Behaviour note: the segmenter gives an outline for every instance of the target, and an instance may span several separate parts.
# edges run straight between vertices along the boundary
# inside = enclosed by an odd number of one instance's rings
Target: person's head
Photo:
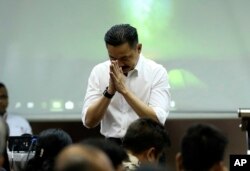
[[[61,129],[53,128],[49,129],[47,129],[40,132],[37,138],[36,146],[35,151],[35,156],[31,159],[28,162],[26,168],[27,171],[36,170],[43,170],[43,171],[47,170],[51,170],[54,166],[54,161],[56,157],[62,149],[71,144],[72,144],[72,140],[69,134]]]
[[[0,81],[0,116],[4,116],[2,115],[6,112],[8,105],[8,94],[6,86],[2,83]]]
[[[219,129],[211,125],[205,124],[195,124],[190,127],[182,139],[181,144],[181,151],[176,156],[177,170],[182,171],[210,171],[214,169],[221,170],[225,169],[223,164],[224,154],[226,147],[228,143],[228,140]]]
[[[127,73],[135,68],[136,65],[139,58],[139,53],[140,55],[142,46],[139,42],[138,44],[138,34],[136,28],[135,28],[128,24],[118,24],[120,25],[115,25],[110,28],[106,33],[104,38],[109,56],[110,60],[113,61],[118,61],[118,65],[122,68],[123,72],[123,73]]]
[[[111,162],[105,153],[99,149],[96,148],[92,146],[80,144],[74,144],[72,145],[67,147],[62,150],[59,154],[56,159],[55,166],[55,171],[113,171],[113,168]]]
[[[7,135],[7,125],[4,120],[0,117],[0,169],[3,164],[4,162],[4,153],[6,149]]]
[[[148,118],[140,118],[131,123],[127,130],[123,140],[123,144],[124,148],[137,157],[141,163],[158,163],[159,159],[166,148],[170,146],[170,140],[167,132],[162,124],[152,119]]]
[[[82,144],[86,144],[92,146],[93,146],[105,152],[106,154],[110,159],[115,170],[118,171],[124,170],[122,163],[124,161],[128,159],[128,156],[126,152],[122,147],[117,144],[113,142],[108,140],[109,139],[97,138],[90,138],[86,139],[81,142]]]
[[[39,133],[37,140],[36,147],[36,151],[35,156],[42,158],[49,158],[53,157],[53,158],[65,147],[71,144],[72,144],[72,140],[69,134],[63,130],[61,129],[56,128],[52,128],[50,129],[46,129]]]

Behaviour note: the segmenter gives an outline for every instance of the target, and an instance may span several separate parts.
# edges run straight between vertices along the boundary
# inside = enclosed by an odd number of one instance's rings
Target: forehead
[[[128,43],[124,43],[124,44],[117,46],[107,45],[107,48],[109,56],[112,57],[118,58],[130,55],[132,50],[133,50],[129,45]]]

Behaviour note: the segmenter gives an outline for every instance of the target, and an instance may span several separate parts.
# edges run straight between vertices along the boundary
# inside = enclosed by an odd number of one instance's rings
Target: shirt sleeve
[[[166,69],[161,66],[155,71],[153,81],[150,98],[149,105],[150,106],[151,106],[156,113],[158,120],[164,125],[167,118],[169,114],[170,106],[171,96],[169,91],[170,87],[168,79],[168,75]]]
[[[82,111],[82,121],[84,126],[87,127],[86,122],[85,124],[86,113],[90,104],[94,101],[98,99],[102,94],[102,92],[99,87],[98,72],[96,67],[94,67],[89,77],[88,82],[86,93],[84,100]]]

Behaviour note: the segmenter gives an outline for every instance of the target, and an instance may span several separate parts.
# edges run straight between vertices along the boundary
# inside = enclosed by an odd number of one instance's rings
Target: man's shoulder
[[[7,116],[7,120],[11,120],[20,121],[27,121],[27,119],[22,116],[15,114],[8,114]]]
[[[110,61],[108,60],[101,62],[95,65],[94,68],[99,68],[106,67],[110,65]]]
[[[92,72],[95,71],[99,71],[97,72],[109,69],[110,63],[110,61],[108,60],[97,64],[93,67]]]
[[[149,65],[151,65],[157,67],[162,67],[162,63],[161,65],[160,63],[155,61],[155,60],[148,58],[144,58],[144,62]]]
[[[162,64],[161,64],[151,59],[143,57],[142,60],[142,65],[144,68],[145,69],[149,70],[151,74],[152,72],[153,71],[157,71],[155,72],[164,71],[165,73],[166,69]]]
[[[9,127],[9,135],[12,136],[19,136],[23,134],[32,134],[32,129],[27,119],[22,116],[15,114],[8,114],[7,117],[6,121]]]
[[[101,77],[105,76],[102,74],[109,74],[109,71],[110,61],[106,61],[99,63],[95,65],[92,69],[91,73],[91,77]]]

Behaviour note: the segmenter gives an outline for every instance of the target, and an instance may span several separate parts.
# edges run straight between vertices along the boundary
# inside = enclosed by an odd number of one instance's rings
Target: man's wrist
[[[114,94],[109,93],[108,88],[107,86],[103,93],[104,97],[106,97],[110,99],[114,96],[115,92]]]
[[[116,91],[108,86],[109,87],[106,87],[108,93],[114,95]]]

